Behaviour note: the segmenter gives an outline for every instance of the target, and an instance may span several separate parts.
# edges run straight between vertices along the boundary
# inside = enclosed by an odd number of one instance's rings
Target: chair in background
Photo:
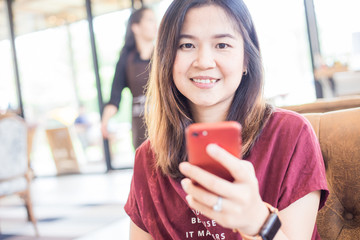
[[[360,95],[354,95],[352,96],[340,97],[325,99],[320,99],[314,102],[299,105],[285,106],[281,107],[281,108],[294,111],[300,113],[320,113],[339,110],[345,109],[352,108],[360,107]]]
[[[60,127],[46,129],[46,134],[49,144],[54,160],[58,175],[67,174],[73,174],[80,173],[80,169],[70,133],[68,126],[58,126]]]
[[[30,188],[31,180],[29,167],[29,163],[27,147],[27,126],[24,120],[16,115],[7,114],[5,115],[0,115],[0,190],[0,198],[6,197],[12,195],[19,195],[24,200],[28,218],[33,224],[36,236],[39,236],[35,217],[33,212]]]
[[[304,115],[311,123],[319,140],[325,164],[327,181],[330,192],[328,199],[325,205],[318,213],[317,222],[318,229],[322,240],[351,240],[360,239],[360,108],[347,109],[322,113],[309,113]]]

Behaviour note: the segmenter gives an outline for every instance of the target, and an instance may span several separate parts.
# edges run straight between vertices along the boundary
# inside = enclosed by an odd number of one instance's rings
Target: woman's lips
[[[214,83],[218,80],[214,79],[196,79],[195,78],[191,79],[191,80],[197,83],[207,84],[210,83]]]
[[[194,84],[196,86],[203,89],[208,89],[213,87],[220,79],[211,78],[207,78],[201,77],[202,78],[195,77],[197,78],[190,78],[190,79]]]

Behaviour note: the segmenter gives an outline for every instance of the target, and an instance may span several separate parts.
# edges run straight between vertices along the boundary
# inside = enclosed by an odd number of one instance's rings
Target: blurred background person
[[[134,148],[137,148],[145,139],[145,127],[143,122],[144,102],[145,104],[144,88],[148,80],[150,66],[149,65],[154,46],[154,41],[157,31],[157,24],[154,12],[149,8],[144,7],[134,11],[131,15],[128,22],[125,38],[125,42],[120,54],[120,57],[117,63],[111,91],[111,96],[109,102],[105,105],[102,116],[101,128],[104,139],[109,137],[108,126],[109,120],[118,112],[121,99],[122,90],[127,86],[130,90],[133,96],[132,105],[132,136]]]
[[[85,107],[84,104],[80,103],[79,108],[79,113],[75,120],[74,119],[74,124],[77,135],[78,136],[80,141],[83,148],[84,149],[86,149],[89,145],[89,134],[92,124],[90,120]]]

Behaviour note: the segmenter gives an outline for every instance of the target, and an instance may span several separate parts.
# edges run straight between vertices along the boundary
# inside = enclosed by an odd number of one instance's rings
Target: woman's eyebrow
[[[227,38],[236,39],[234,35],[226,33],[222,33],[224,34],[215,34],[212,38],[216,39],[223,38]],[[181,39],[184,38],[192,39],[196,39],[196,37],[192,35],[188,34],[180,34],[179,38]]]
[[[214,38],[217,38],[215,39],[222,38],[230,38],[235,39],[235,36],[231,34],[223,33],[225,34],[218,34],[214,35],[213,39]]]
[[[187,34],[180,34],[179,38],[182,39],[183,38],[194,39],[197,37]]]

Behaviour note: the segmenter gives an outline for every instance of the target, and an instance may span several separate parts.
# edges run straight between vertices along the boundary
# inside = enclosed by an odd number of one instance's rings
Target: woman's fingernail
[[[181,184],[183,189],[186,190],[191,182],[191,180],[187,178],[185,178],[181,180]]]
[[[190,203],[192,198],[191,195],[187,195],[185,198],[188,203]]]
[[[186,184],[185,179],[184,179],[182,180],[181,181],[181,185],[184,190],[186,186]]]
[[[207,152],[210,153],[210,154],[215,152],[216,150],[216,144],[208,144],[206,148]]]
[[[181,164],[180,162],[179,168],[182,173],[186,172],[188,168],[189,167],[187,162],[182,162]]]

